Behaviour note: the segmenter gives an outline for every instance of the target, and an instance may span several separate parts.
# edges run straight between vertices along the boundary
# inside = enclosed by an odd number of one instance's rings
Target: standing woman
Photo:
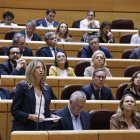
[[[76,76],[72,68],[70,67],[69,67],[67,59],[66,53],[60,51],[56,53],[55,58],[54,66],[51,66],[49,70],[49,76],[58,76],[65,77],[72,76],[72,77]]]
[[[135,100],[140,100],[140,71],[136,71],[138,72],[135,72],[132,76],[130,81],[128,85],[124,91],[123,95],[124,93],[124,95],[127,94],[131,94],[137,99]]]
[[[111,31],[111,26],[110,22],[106,21],[104,21],[103,23],[102,21],[98,34],[99,42],[102,43],[115,43],[115,40]]]
[[[68,24],[64,22],[61,22],[58,26],[56,30],[56,37],[58,42],[73,42],[73,40],[71,36],[69,34]]]
[[[106,67],[106,59],[105,55],[102,51],[98,50],[94,52],[91,59],[91,66],[90,66],[86,68],[85,67],[84,76],[87,77],[92,77],[93,76],[93,72],[94,72],[96,68],[104,68],[104,69],[106,72],[106,76],[108,77],[112,77],[112,76],[109,69]]]
[[[136,101],[135,97],[130,94],[127,94],[123,96],[119,104],[118,108],[117,113],[111,116],[110,123],[110,129],[126,129],[131,130],[140,129],[140,114],[136,112]]]
[[[22,82],[18,84],[17,85],[14,91],[13,102],[11,108],[11,112],[14,118],[12,129],[12,131],[19,130],[48,130],[49,128],[49,124],[50,122],[46,121],[48,122],[43,121],[43,118],[54,117],[59,117],[52,114],[51,114],[49,106],[50,104],[51,99],[51,95],[49,92],[49,91],[45,85],[46,75],[46,67],[43,61],[35,59],[30,62],[26,69],[26,82]]]

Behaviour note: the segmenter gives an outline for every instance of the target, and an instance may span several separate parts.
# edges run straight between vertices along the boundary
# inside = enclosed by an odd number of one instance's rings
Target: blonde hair
[[[25,75],[26,77],[27,83],[30,89],[34,84],[35,82],[34,71],[35,69],[37,64],[39,63],[37,62],[41,62],[43,64],[44,70],[44,74],[40,82],[40,85],[42,89],[44,85],[46,79],[47,71],[45,63],[41,60],[35,59],[33,59],[28,65],[26,69]]]
[[[91,59],[91,65],[94,66],[94,61],[97,54],[101,54],[103,56],[104,62],[103,66],[107,66],[106,60],[106,56],[105,56],[104,52],[103,52],[99,50],[98,50],[94,52]]]

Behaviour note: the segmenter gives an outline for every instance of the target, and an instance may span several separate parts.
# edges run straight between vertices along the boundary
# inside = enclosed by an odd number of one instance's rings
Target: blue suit
[[[45,19],[41,19],[37,21],[37,26],[41,26],[48,27],[47,23],[46,23]],[[53,24],[54,27],[56,27],[60,24],[59,23],[58,21],[54,21]]]
[[[14,68],[15,69],[13,69],[9,59],[8,60],[1,64],[0,65],[0,75],[25,75],[25,69],[23,68],[18,71],[18,70]]]
[[[38,50],[37,51],[36,56],[47,57],[53,57],[52,53],[49,47],[48,46],[46,47],[47,46],[43,47]],[[64,50],[59,48],[56,48],[57,53],[59,51],[65,52],[64,51]]]
[[[93,83],[91,83],[87,85],[82,87],[81,90],[82,91],[86,94],[87,98],[87,100],[93,100],[91,99],[98,100],[114,100],[114,98],[112,94],[111,89],[109,87],[105,86],[102,87],[100,93],[100,98],[99,96],[99,92],[98,94],[93,85]]]
[[[14,118],[12,129],[12,131],[19,130],[36,130],[37,123],[31,120],[27,119],[29,114],[35,114],[36,101],[34,87],[30,88],[28,87],[27,83],[23,82],[17,85],[14,91],[13,102],[11,108],[11,112]],[[44,86],[43,90],[42,88],[42,93],[44,97],[45,102],[44,109],[45,113],[44,114],[45,118],[50,117],[51,112],[49,107],[51,99],[51,96],[48,89]],[[48,130],[50,126],[50,122],[46,121],[44,122],[40,122],[39,125],[38,130]]]
[[[10,93],[8,89],[2,88],[0,88],[0,98],[3,99],[11,99]]]
[[[42,41],[41,36],[36,33],[33,33],[33,36],[31,40],[34,41]],[[19,32],[25,36],[25,30],[22,30]]]
[[[88,45],[89,46],[84,46],[82,50],[81,58],[91,58],[93,54],[93,52],[90,46]],[[99,50],[103,52],[104,52],[104,53],[107,59],[108,58],[112,58],[111,54],[108,48],[106,48],[99,46]]]
[[[53,124],[55,125],[51,128],[54,130],[54,129],[57,130],[74,130],[72,120],[68,107],[65,107],[55,112],[55,114],[59,115],[59,116],[63,118],[59,120],[59,122]],[[81,111],[80,114],[80,118],[82,125],[82,129],[85,130],[89,130],[91,127],[91,117],[90,113],[85,111]]]

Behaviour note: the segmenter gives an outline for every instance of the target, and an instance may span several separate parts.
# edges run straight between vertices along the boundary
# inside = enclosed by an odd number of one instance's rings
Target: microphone
[[[38,120],[37,119],[36,131],[38,130],[39,121],[40,115],[41,106],[42,100],[42,93],[41,96],[39,107]]]

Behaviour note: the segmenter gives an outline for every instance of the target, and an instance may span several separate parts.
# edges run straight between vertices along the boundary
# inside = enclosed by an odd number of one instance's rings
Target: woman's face
[[[110,32],[110,26],[105,26],[103,29],[103,33],[108,34],[106,33]]]
[[[139,86],[140,86],[140,73],[138,73],[134,79],[133,83],[134,81],[134,85]]]
[[[104,58],[102,54],[98,53],[95,57],[93,61],[94,61],[94,65],[98,67],[102,67],[104,64],[105,63]]]
[[[58,52],[56,56],[56,59],[58,64],[63,64],[61,63],[65,64],[66,60],[66,57],[64,53],[62,52]]]
[[[41,80],[44,75],[45,69],[44,70],[44,65],[40,62],[38,62],[36,66],[34,71],[34,75],[36,80]]]
[[[67,32],[67,25],[64,23],[63,22],[60,26],[59,31],[64,34],[65,33]]]
[[[135,107],[135,99],[131,96],[126,96],[123,102],[123,106],[124,110],[129,111],[133,111]]]

